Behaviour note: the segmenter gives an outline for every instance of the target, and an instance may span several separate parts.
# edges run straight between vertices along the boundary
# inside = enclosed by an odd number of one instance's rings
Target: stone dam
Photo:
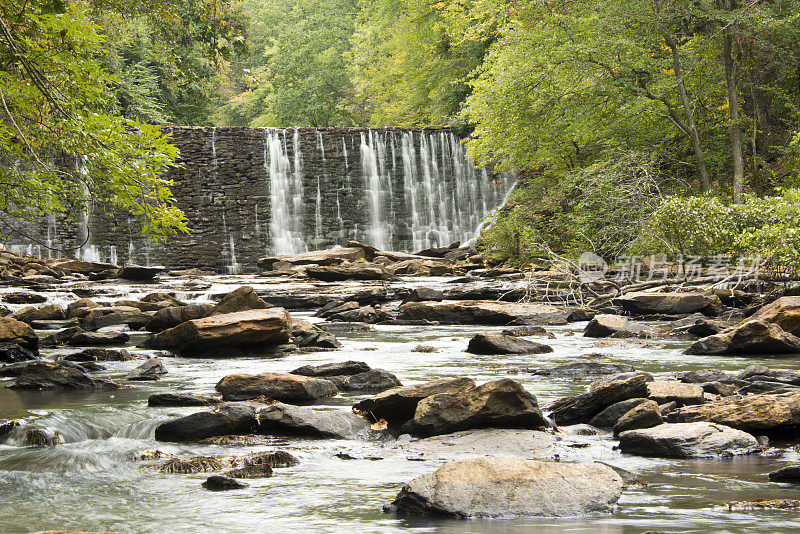
[[[163,265],[173,268],[201,268],[230,273],[255,270],[256,259],[269,255],[290,254],[345,244],[349,240],[359,240],[381,249],[409,252],[473,239],[485,216],[502,203],[516,181],[516,175],[476,167],[468,160],[461,139],[445,128],[326,128],[168,127],[173,142],[180,150],[179,166],[168,172],[176,202],[188,218],[192,233],[171,238],[166,245],[146,241],[141,234],[141,222],[97,203],[68,219],[48,218],[6,241],[13,250],[41,257],[70,256],[122,264]]]

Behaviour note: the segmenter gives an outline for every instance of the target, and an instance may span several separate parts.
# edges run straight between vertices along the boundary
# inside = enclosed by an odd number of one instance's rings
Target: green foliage
[[[110,87],[118,81],[99,65],[105,42],[78,6],[59,2],[33,1],[21,6],[9,0],[0,0],[0,159],[1,212],[14,217],[29,218],[62,212],[91,199],[105,202],[143,217],[145,233],[154,238],[162,238],[179,231],[187,231],[186,218],[174,204],[168,182],[160,176],[177,158],[177,150],[156,127],[126,119],[114,113]]]

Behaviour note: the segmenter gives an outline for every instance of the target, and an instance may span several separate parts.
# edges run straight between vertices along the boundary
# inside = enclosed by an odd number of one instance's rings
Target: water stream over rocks
[[[792,448],[769,449],[768,453],[717,460],[672,460],[620,454],[609,430],[586,436],[587,425],[566,426],[534,448],[511,430],[498,431],[490,449],[471,450],[457,433],[420,442],[407,436],[376,441],[263,436],[248,444],[168,443],[154,441],[155,426],[166,420],[201,410],[197,408],[147,408],[147,398],[154,393],[187,392],[213,395],[216,382],[231,373],[288,372],[301,366],[356,360],[394,373],[406,386],[445,377],[470,376],[480,383],[507,377],[519,381],[545,406],[559,397],[582,393],[591,379],[554,378],[533,374],[529,371],[577,361],[625,363],[660,378],[671,378],[675,372],[713,368],[734,372],[756,363],[800,370],[800,360],[681,354],[691,342],[659,339],[594,339],[581,336],[585,322],[546,327],[555,339],[529,338],[552,345],[553,352],[534,355],[483,356],[465,353],[468,340],[478,332],[499,332],[503,327],[378,325],[362,333],[336,333],[343,347],[330,351],[289,353],[278,358],[201,359],[161,356],[169,372],[156,382],[137,382],[129,389],[89,392],[44,392],[5,389],[11,379],[0,377],[0,419],[17,419],[26,427],[44,427],[62,433],[64,443],[53,447],[27,447],[17,443],[0,445],[0,532],[12,533],[59,529],[126,532],[337,532],[465,534],[479,532],[498,534],[534,533],[637,533],[649,530],[669,532],[798,532],[797,511],[730,512],[722,503],[760,498],[800,499],[800,486],[768,482],[767,473],[800,460],[800,452]],[[557,519],[462,520],[396,516],[382,513],[382,506],[392,501],[402,486],[415,477],[431,472],[448,460],[486,454],[566,461],[601,461],[632,471],[650,483],[644,488],[625,490],[612,517]],[[87,288],[97,302],[139,298],[154,291],[170,292],[184,302],[207,302],[244,284],[254,287],[260,294],[377,289],[441,288],[448,278],[403,278],[394,282],[344,282],[335,286],[275,277],[235,275],[164,279],[152,284],[122,284],[119,280],[71,283],[43,293],[49,303],[66,305],[76,299],[75,287]],[[151,448],[183,457],[198,456],[229,457],[280,448],[299,458],[300,465],[276,470],[271,478],[246,480],[250,487],[226,493],[201,489],[207,473],[190,475],[162,474],[148,467],[154,462],[131,461],[131,457]],[[92,375],[131,384],[122,378],[142,361],[101,362],[108,368]],[[316,405],[331,410],[349,411],[354,403],[370,396],[344,393]],[[158,352],[136,348],[146,334],[133,331],[126,346],[134,355],[154,355]],[[309,311],[292,311],[293,320],[321,321]],[[76,349],[42,349],[42,356],[51,359]],[[420,344],[434,348],[435,352],[414,351]],[[24,305],[7,305],[13,311]]]

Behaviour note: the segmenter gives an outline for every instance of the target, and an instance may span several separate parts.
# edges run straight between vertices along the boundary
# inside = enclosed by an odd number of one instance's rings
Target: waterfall
[[[369,222],[367,233],[367,243],[381,250],[387,249],[389,237],[389,224],[385,216],[383,197],[385,190],[381,174],[381,168],[384,162],[379,156],[375,148],[375,136],[371,130],[368,136],[361,132],[361,146],[362,170],[366,188],[368,206]],[[378,150],[384,155],[381,145],[379,143]]]
[[[265,133],[265,143],[263,164],[270,177],[270,192],[271,214],[270,230],[272,238],[273,250],[274,254],[295,254],[306,250],[302,229],[302,172],[299,168],[301,159],[297,129],[293,141],[295,169],[293,173],[288,153],[285,130],[267,129]]]

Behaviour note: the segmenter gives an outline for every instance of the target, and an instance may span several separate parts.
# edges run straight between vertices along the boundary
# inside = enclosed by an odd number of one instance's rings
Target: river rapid
[[[590,358],[594,361],[626,363],[665,379],[679,371],[713,368],[734,372],[756,363],[785,368],[800,368],[798,359],[769,360],[720,356],[690,356],[680,353],[689,343],[675,340],[591,339],[580,335],[585,323],[573,323],[567,326],[546,328],[557,338],[544,340],[555,352],[541,355],[477,356],[463,352],[473,334],[500,329],[480,326],[377,326],[370,332],[337,335],[343,346],[339,350],[309,353],[292,353],[280,358],[196,359],[170,357],[162,358],[169,373],[157,382],[137,382],[129,389],[88,393],[13,391],[5,388],[11,379],[0,379],[0,418],[60,430],[68,443],[47,448],[0,445],[0,533],[19,533],[55,529],[143,533],[254,532],[503,534],[532,533],[577,533],[630,534],[648,531],[708,533],[725,532],[800,532],[797,511],[729,511],[723,503],[761,498],[800,499],[800,486],[768,482],[767,473],[800,460],[800,451],[787,446],[769,449],[763,454],[720,460],[670,460],[645,458],[620,454],[609,431],[584,436],[581,428],[567,427],[558,432],[559,447],[546,451],[531,450],[527,457],[604,462],[630,470],[650,482],[647,487],[625,491],[613,516],[575,519],[467,520],[398,517],[381,512],[408,480],[433,471],[448,459],[447,454],[418,448],[413,441],[402,437],[399,442],[265,437],[248,445],[176,444],[155,442],[154,429],[162,421],[201,410],[197,408],[147,408],[150,394],[180,391],[213,394],[215,384],[225,375],[237,372],[289,371],[303,365],[358,360],[396,374],[405,386],[445,377],[470,376],[480,383],[506,377],[518,380],[537,397],[542,408],[559,397],[583,392],[591,380],[561,379],[535,375],[519,369],[539,369]],[[209,474],[183,475],[157,473],[150,462],[132,461],[132,456],[151,448],[185,457],[198,455],[228,457],[278,448],[289,452],[301,460],[298,466],[276,470],[271,478],[246,480],[250,487],[238,491],[209,492],[199,486]],[[250,276],[207,276],[195,291],[176,279],[148,285],[119,285],[119,281],[92,283],[97,302],[140,297],[152,291],[174,291],[182,301],[204,301],[248,283],[259,290],[302,288],[309,284]],[[107,369],[96,375],[119,380],[141,361],[103,362]],[[342,394],[319,404],[329,409],[347,410],[364,396]],[[65,285],[46,294],[49,303],[67,303],[76,298]],[[444,280],[408,278],[403,284],[437,287]],[[155,354],[135,347],[145,336],[134,332],[127,348],[136,354]],[[46,359],[76,350],[54,349],[41,351]],[[309,312],[293,312],[292,318],[319,321]],[[413,352],[418,345],[434,346],[438,352]],[[482,454],[503,453],[486,449]]]

